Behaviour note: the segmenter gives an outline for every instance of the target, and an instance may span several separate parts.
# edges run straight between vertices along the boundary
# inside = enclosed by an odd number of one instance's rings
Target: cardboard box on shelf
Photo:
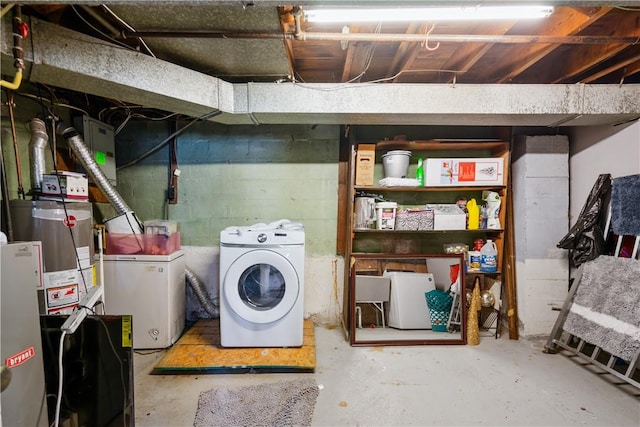
[[[431,158],[426,160],[425,186],[475,186],[498,185],[504,185],[504,159],[500,158],[452,158],[448,159],[438,158]]]
[[[43,196],[57,196],[52,200],[59,200],[62,198],[71,201],[88,201],[88,180],[85,174],[66,171],[59,171],[58,174],[43,174],[42,191]]]
[[[463,210],[459,208],[456,204],[431,204],[426,206],[434,211],[434,230],[466,230],[466,215]]]
[[[373,185],[374,181],[375,150],[375,144],[358,144],[356,158],[355,185]]]

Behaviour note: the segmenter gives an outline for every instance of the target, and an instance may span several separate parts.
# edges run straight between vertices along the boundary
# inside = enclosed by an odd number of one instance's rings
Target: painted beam
[[[37,83],[42,83],[108,98],[112,98],[198,117],[219,108],[220,93],[228,93],[231,85],[215,78],[133,51],[106,42],[41,20],[32,19],[30,38],[23,43],[25,62],[29,66],[24,79]],[[3,74],[7,69],[5,57],[11,59],[13,41],[9,22],[5,16],[2,23],[1,51],[3,58]],[[234,108],[228,104],[225,108]]]
[[[212,111],[223,111],[213,120],[227,124],[347,124],[545,126],[565,126],[615,124],[637,119],[640,115],[640,85],[522,85],[500,84],[485,85],[417,84],[340,84],[264,83],[233,84],[165,61],[154,58],[48,23],[33,19],[31,38],[25,45],[25,60],[29,66],[25,76],[27,80],[197,117]],[[4,72],[11,59],[12,38],[9,25],[2,25],[1,51]]]

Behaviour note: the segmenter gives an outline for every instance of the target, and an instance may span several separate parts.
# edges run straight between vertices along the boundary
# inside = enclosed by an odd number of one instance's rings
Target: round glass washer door
[[[258,249],[243,254],[232,263],[228,269],[224,278],[223,289],[224,297],[233,311],[247,321],[254,323],[270,323],[280,319],[289,313],[297,301],[299,293],[299,280],[295,269],[288,259],[274,251]]]

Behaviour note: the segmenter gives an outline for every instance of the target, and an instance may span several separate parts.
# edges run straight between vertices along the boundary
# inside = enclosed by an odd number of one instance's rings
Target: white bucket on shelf
[[[378,230],[395,230],[395,222],[397,206],[397,202],[380,202],[376,204],[376,222]]]
[[[382,155],[383,169],[385,178],[391,177],[394,178],[406,178],[410,161],[411,151],[399,150],[394,150]]]

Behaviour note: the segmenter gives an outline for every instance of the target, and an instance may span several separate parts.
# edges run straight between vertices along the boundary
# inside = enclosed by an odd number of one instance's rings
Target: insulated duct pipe
[[[74,154],[78,157],[88,174],[102,191],[111,204],[119,214],[125,214],[132,211],[122,197],[116,191],[95,161],[90,151],[84,142],[78,131],[73,126],[67,126],[64,122],[60,122],[56,129],[58,134],[64,137],[67,141]]]
[[[43,176],[46,170],[45,161],[45,149],[48,143],[48,136],[45,123],[41,119],[35,118],[30,121],[31,139],[29,144],[30,172],[32,194],[34,195],[42,193],[42,188]]]
[[[218,307],[210,298],[203,283],[200,280],[189,268],[185,268],[185,275],[186,281],[190,284],[191,288],[201,305],[208,314],[213,318],[219,317],[219,311]]]
[[[108,180],[100,168],[96,163],[78,131],[74,127],[68,126],[64,123],[60,122],[57,127],[57,133],[66,139],[73,152],[79,159],[85,169],[107,198],[111,204],[119,214],[124,215],[132,213],[132,211]],[[219,312],[217,308],[210,299],[203,283],[193,272],[186,268],[185,271],[185,277],[187,282],[191,287],[194,293],[205,310],[211,317],[219,317]]]

